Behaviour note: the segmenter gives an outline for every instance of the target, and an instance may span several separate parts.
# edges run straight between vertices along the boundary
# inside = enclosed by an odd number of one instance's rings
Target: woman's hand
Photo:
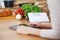
[[[34,22],[33,23],[31,22],[28,24],[31,25],[41,29],[50,29],[51,27],[51,23],[46,23]]]

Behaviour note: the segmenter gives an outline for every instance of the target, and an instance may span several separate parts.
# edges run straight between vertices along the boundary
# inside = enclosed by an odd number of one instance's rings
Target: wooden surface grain
[[[28,23],[28,21],[24,19],[22,20],[16,20],[14,16],[10,16],[8,17],[0,17],[0,40],[50,40],[48,39],[47,39],[35,36],[29,35],[17,34],[16,31],[12,30],[9,29],[10,26],[16,25],[22,23]]]

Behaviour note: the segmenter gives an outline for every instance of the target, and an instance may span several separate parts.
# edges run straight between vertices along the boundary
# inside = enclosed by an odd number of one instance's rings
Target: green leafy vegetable
[[[22,5],[22,7],[23,11],[24,9],[24,14],[27,19],[28,19],[28,13],[31,12],[41,12],[41,8],[37,6],[33,6],[32,4],[26,4]]]
[[[29,26],[27,24],[23,24],[25,26]]]

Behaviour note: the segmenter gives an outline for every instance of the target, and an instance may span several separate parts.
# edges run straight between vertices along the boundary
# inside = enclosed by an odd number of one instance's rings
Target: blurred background
[[[0,0],[0,9],[2,9],[6,8],[4,9],[9,8],[13,10],[17,9],[17,8],[21,6],[19,4],[25,3],[29,3],[33,4],[34,3],[42,9],[42,12],[46,12],[50,20],[50,14],[47,4],[47,0]]]

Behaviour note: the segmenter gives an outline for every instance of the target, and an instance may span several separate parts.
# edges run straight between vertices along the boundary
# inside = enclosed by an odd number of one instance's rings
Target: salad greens
[[[41,12],[41,8],[37,6],[33,6],[32,4],[23,4],[22,7],[23,11],[24,9],[24,14],[27,19],[28,19],[28,13],[31,12]]]

